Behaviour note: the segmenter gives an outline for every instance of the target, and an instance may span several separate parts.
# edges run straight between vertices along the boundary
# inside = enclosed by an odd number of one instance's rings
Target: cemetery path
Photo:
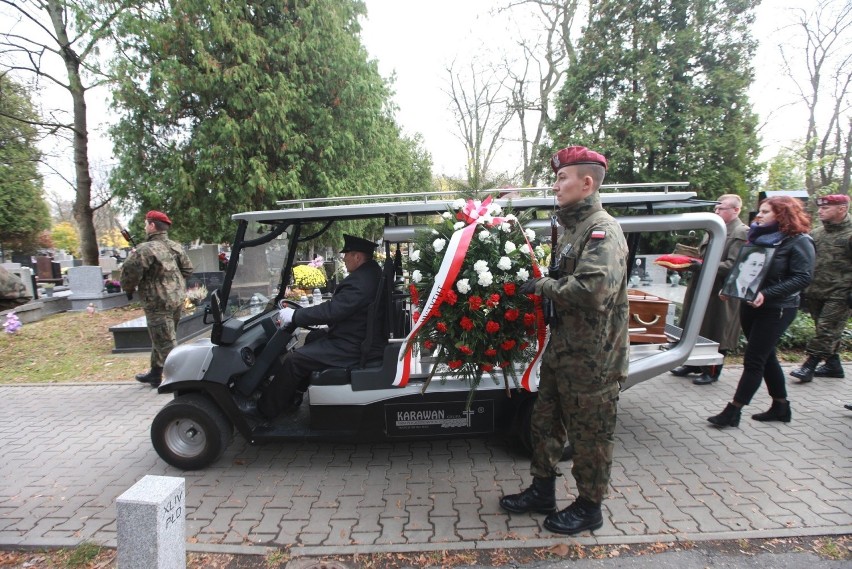
[[[0,546],[74,546],[85,540],[116,546],[115,499],[146,474],[185,477],[187,548],[192,551],[258,553],[267,546],[286,547],[296,556],[552,546],[566,541],[541,528],[542,516],[508,515],[497,507],[501,494],[517,491],[529,483],[529,461],[510,443],[499,438],[371,444],[298,443],[252,446],[239,436],[216,464],[202,472],[180,472],[161,461],[149,444],[150,420],[170,398],[132,382],[99,384],[0,385]],[[720,430],[710,427],[704,418],[718,411],[731,396],[741,368],[726,369],[720,383],[699,386],[666,374],[622,393],[610,499],[606,500],[604,528],[572,539],[577,544],[619,544],[852,534],[852,415],[842,404],[852,401],[852,391],[843,380],[819,378],[809,385],[789,385],[794,420],[789,424],[759,423],[744,417],[740,428]],[[567,505],[574,481],[567,475],[558,486],[560,506]],[[769,406],[768,396],[762,390],[748,414]]]

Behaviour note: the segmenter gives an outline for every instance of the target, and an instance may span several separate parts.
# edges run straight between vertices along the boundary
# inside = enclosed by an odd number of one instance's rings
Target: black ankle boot
[[[826,359],[825,364],[816,367],[814,373],[814,377],[843,378],[845,377],[844,370],[838,354],[835,354]]]
[[[741,408],[729,403],[721,413],[717,415],[709,417],[708,420],[710,423],[719,427],[738,427],[741,417]]]
[[[532,485],[521,493],[505,496],[500,499],[500,506],[507,511],[515,513],[524,513],[533,511],[540,513],[551,513],[556,511],[555,486],[555,477],[545,478],[534,477]]]
[[[778,421],[788,423],[791,421],[791,409],[788,401],[781,401],[773,400],[770,409],[765,412],[752,415],[752,419],[763,422],[774,421]]]
[[[603,524],[601,505],[584,498],[580,497],[573,503],[561,511],[548,515],[544,522],[544,527],[550,531],[561,534],[572,535],[587,530],[594,530],[600,528]]]
[[[161,382],[162,378],[162,374],[163,368],[159,367],[153,366],[148,373],[140,374],[136,374],[135,379],[140,382],[149,384],[155,387],[159,386]]]
[[[702,368],[698,366],[686,365],[682,365],[671,370],[670,373],[678,377],[685,377],[691,374],[696,374],[701,373]]]
[[[720,363],[719,365],[707,366],[703,367],[701,376],[693,379],[692,383],[696,385],[706,385],[718,381],[722,371],[722,366]]]
[[[801,367],[789,373],[790,375],[800,380],[800,383],[807,383],[812,381],[814,375],[815,369],[819,363],[820,359],[818,356],[808,355],[808,357]]]

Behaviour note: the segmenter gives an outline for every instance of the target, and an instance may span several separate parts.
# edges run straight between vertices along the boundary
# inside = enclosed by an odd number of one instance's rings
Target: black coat
[[[326,334],[298,349],[300,354],[325,363],[330,367],[350,367],[359,364],[361,356],[361,345],[367,334],[368,308],[375,298],[381,275],[381,268],[375,260],[369,260],[347,276],[337,287],[330,300],[315,306],[302,308],[295,311],[292,321],[299,326],[311,326],[328,325],[328,330]],[[376,314],[368,359],[376,359],[381,357],[387,340],[384,330],[384,305],[380,302]]]
[[[815,257],[815,248],[812,239],[806,233],[797,236],[785,237],[775,248],[775,252],[770,262],[770,267],[760,290],[764,297],[764,303],[762,307],[783,308],[798,307],[800,300],[800,292],[809,285],[813,276]]]

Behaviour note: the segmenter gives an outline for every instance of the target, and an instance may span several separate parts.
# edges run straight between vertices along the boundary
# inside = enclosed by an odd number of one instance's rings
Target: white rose
[[[451,213],[449,212],[445,212],[443,213],[442,214],[442,218],[446,220],[448,220],[452,218],[453,217]]]
[[[415,283],[420,283],[422,279],[422,275],[420,271],[418,270],[414,270],[411,275],[411,280]]]
[[[461,279],[456,283],[456,287],[459,292],[463,294],[467,294],[471,289],[469,282],[469,279]]]
[[[483,230],[478,233],[478,239],[482,242],[487,242],[489,241],[491,237],[490,232],[486,230]]]
[[[526,229],[524,232],[526,236],[529,241],[532,241],[536,239],[536,234],[534,230],[530,229]]]
[[[490,286],[493,282],[493,275],[489,271],[485,271],[480,273],[478,279],[478,284],[485,287]]]
[[[410,253],[409,257],[410,261],[414,262],[418,262],[420,259],[420,252],[419,250],[415,250]]]
[[[476,261],[473,268],[479,274],[483,273],[488,271],[488,265],[487,261],[483,260],[479,260],[477,261]]]
[[[519,281],[525,281],[529,279],[529,272],[524,268],[520,268],[517,272],[517,276]]]
[[[465,227],[466,224],[460,220],[453,225],[454,230],[458,230],[464,227]]]
[[[433,247],[436,252],[441,252],[444,248],[446,244],[446,240],[441,238],[437,239],[432,243]]]
[[[499,261],[497,265],[501,270],[507,271],[511,268],[512,264],[511,260],[507,257],[506,256],[502,256]]]
[[[515,244],[511,241],[507,241],[504,246],[504,250],[506,254],[510,254],[514,252],[517,248]]]
[[[528,256],[531,252],[530,246],[526,243],[525,243],[520,247],[519,251],[523,254]]]
[[[499,228],[505,233],[507,233],[511,232],[512,228],[510,224],[508,223],[502,223]]]
[[[488,215],[492,216],[498,216],[502,211],[501,206],[495,202],[491,202],[487,207],[487,211]]]
[[[477,218],[476,222],[477,224],[490,226],[493,224],[493,217],[489,215],[485,214],[478,218]]]
[[[451,205],[451,206],[454,210],[458,210],[462,209],[465,205],[465,200],[461,199],[456,199]]]

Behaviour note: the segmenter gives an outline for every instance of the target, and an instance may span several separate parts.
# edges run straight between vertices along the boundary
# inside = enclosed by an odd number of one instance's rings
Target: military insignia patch
[[[590,238],[595,239],[601,239],[605,238],[606,234],[606,231],[602,230],[596,230],[591,232]]]

